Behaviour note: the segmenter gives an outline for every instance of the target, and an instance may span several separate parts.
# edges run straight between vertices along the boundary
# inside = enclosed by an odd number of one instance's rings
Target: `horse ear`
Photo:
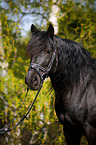
[[[50,24],[47,31],[48,36],[52,38],[50,39],[53,39],[54,33],[54,28],[52,24]]]
[[[31,31],[32,33],[38,31],[36,27],[32,24],[31,27]]]

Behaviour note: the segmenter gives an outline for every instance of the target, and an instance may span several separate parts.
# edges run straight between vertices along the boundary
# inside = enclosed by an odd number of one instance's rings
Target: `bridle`
[[[4,126],[4,127],[0,129],[0,134],[3,134],[11,131],[17,127],[26,117],[27,119],[27,117],[33,106],[38,95],[41,90],[44,80],[48,75],[48,74],[50,71],[53,65],[55,58],[56,60],[56,68],[58,64],[57,46],[56,47],[55,49],[55,42],[54,45],[55,50],[53,51],[51,59],[47,67],[48,68],[45,68],[40,65],[35,63],[31,63],[29,67],[28,72],[30,69],[34,69],[38,74],[40,78],[40,86],[36,95],[33,101],[26,114],[24,115],[23,116],[19,122],[13,127],[11,129],[9,128],[10,126],[14,121],[17,117],[20,112],[20,110],[23,104],[24,104],[25,98],[21,105],[19,110],[15,117],[12,119],[11,123],[10,123],[6,126]],[[27,92],[25,96],[26,99],[29,89],[29,88],[27,88]],[[40,69],[43,73],[41,75],[40,71]]]
[[[50,61],[47,67],[48,68],[45,68],[40,65],[35,63],[31,63],[29,67],[28,71],[34,69],[38,74],[40,78],[41,83],[48,75],[48,74],[50,71],[53,65],[54,61],[56,57],[56,48],[52,54],[51,60]],[[42,71],[44,73],[41,74]],[[41,69],[41,72],[40,71]]]
[[[52,54],[51,59],[47,67],[48,68],[45,68],[38,64],[34,63],[30,63],[30,65],[28,71],[34,69],[38,74],[40,78],[40,82],[41,82],[47,77],[49,72],[50,72],[53,65],[55,58],[56,60],[56,67],[55,71],[56,71],[58,63],[58,59],[57,48],[56,42],[54,42],[54,47],[55,49]],[[44,73],[41,74],[42,71]],[[41,69],[41,72],[40,71]]]

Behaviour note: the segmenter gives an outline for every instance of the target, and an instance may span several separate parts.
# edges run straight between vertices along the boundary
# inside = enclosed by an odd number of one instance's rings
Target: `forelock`
[[[38,33],[33,33],[32,37],[31,38],[28,43],[27,48],[27,50],[26,51],[30,58],[32,58],[34,56],[39,55],[42,51],[46,51],[47,47],[47,39],[48,41],[47,33],[45,32],[36,32]]]

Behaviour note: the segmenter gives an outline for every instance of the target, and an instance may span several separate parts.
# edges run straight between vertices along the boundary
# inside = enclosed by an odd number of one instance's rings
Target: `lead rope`
[[[18,115],[23,104],[25,100],[24,98],[24,100],[16,116],[15,116],[11,122],[12,123],[10,123],[6,126],[0,129],[0,134],[3,134],[11,131],[17,127],[26,117],[27,119],[27,117],[31,110],[35,102],[38,95],[41,90],[43,84],[43,80],[41,84],[41,85],[33,101],[26,114],[24,115],[23,116],[19,122],[13,127],[10,129],[7,128],[13,123],[13,122],[17,117],[17,115]],[[27,94],[28,94],[29,88],[27,88],[27,92],[25,96],[26,99]]]
[[[27,90],[27,91],[24,99],[20,107],[18,112],[12,120],[8,125],[3,127],[3,128],[0,129],[0,133],[3,129],[4,130],[10,126],[14,121],[17,117],[21,109],[21,108],[23,105],[27,96],[29,89],[28,87]]]
[[[11,122],[12,123],[10,123],[6,126],[0,129],[0,134],[3,134],[11,131],[17,127],[26,117],[27,119],[27,116],[31,110],[33,106],[40,91],[42,87],[43,83],[44,80],[40,77],[43,76],[42,77],[47,74],[48,74],[49,70],[50,71],[54,61],[56,54],[56,48],[55,51],[54,51],[50,62],[47,68],[48,69],[46,69],[39,65],[34,63],[31,63],[30,67],[29,68],[29,69],[32,68],[36,70],[39,75],[41,80],[41,85],[32,103],[30,107],[29,108],[29,109],[25,115],[23,115],[23,117],[21,119],[13,128],[9,129],[8,128],[14,121],[17,117],[17,116],[19,113],[21,108],[24,103],[25,100],[25,98],[17,114],[13,119]],[[43,75],[41,75],[37,69],[34,67],[36,66],[40,67],[38,68],[44,71]],[[27,93],[28,95],[29,88],[27,88],[27,92],[25,96],[26,99]],[[56,57],[57,63],[58,66],[58,60]],[[55,43],[54,44],[55,46]],[[56,46],[57,48],[57,45]]]

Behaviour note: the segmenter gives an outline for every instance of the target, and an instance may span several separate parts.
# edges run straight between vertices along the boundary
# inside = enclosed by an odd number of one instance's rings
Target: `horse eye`
[[[50,54],[50,50],[48,50],[47,53]]]

